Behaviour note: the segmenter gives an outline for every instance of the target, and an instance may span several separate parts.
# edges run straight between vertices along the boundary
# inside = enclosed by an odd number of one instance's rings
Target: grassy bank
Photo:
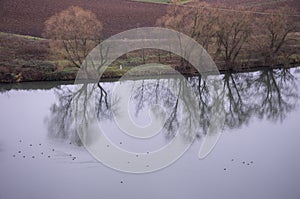
[[[78,69],[71,64],[67,59],[57,59],[51,55],[48,40],[42,38],[24,35],[11,34],[0,32],[0,83],[22,82],[27,81],[50,81],[71,80],[75,79]],[[117,77],[122,76],[129,68],[124,66],[123,70],[119,70],[117,66],[112,66],[107,69],[104,75],[106,77]]]
[[[42,38],[23,35],[12,34],[0,32],[0,83],[24,82],[33,81],[56,81],[75,80],[78,69],[71,64],[68,60],[59,57],[59,59],[51,54],[48,40]],[[196,74],[195,70],[188,70],[180,65],[181,61],[179,57],[171,55],[167,52],[161,52],[158,60],[158,53],[154,50],[147,50],[143,56],[140,51],[138,52],[132,52],[121,57],[110,65],[102,76],[104,78],[118,78],[122,76],[133,67],[139,65],[146,63],[157,63],[159,62],[173,67],[185,75],[191,75]],[[256,60],[251,61],[247,60],[233,70],[237,72],[256,70],[262,67],[261,63]],[[297,53],[293,55],[293,57],[295,64],[299,63],[300,57],[299,51],[300,47],[300,33],[294,33],[291,36],[295,39],[291,45],[297,45],[295,48]],[[226,71],[226,68],[222,68],[222,63],[217,63],[220,71]],[[118,67],[122,64],[122,70]],[[155,70],[152,74],[147,75],[155,75]]]

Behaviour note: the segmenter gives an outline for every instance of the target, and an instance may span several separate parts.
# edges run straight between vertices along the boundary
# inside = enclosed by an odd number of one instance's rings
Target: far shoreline
[[[71,65],[71,63],[64,59],[59,61],[51,56],[49,50],[49,41],[43,38],[25,35],[20,35],[0,32],[0,83],[10,83],[52,81],[75,81],[77,73],[79,69]],[[223,62],[216,62],[217,65],[221,74],[228,72],[233,73],[248,72],[267,69],[296,67],[300,65],[299,54],[295,54],[295,58],[292,63],[288,64],[288,67],[283,64],[279,64],[275,66],[266,66],[260,61],[255,60],[251,61],[247,61],[229,69],[223,66]],[[144,64],[140,60],[136,61],[135,58],[123,58],[107,68],[105,72],[101,78],[105,80],[112,79],[118,79],[135,66]],[[196,76],[200,74],[190,66],[188,71],[184,67],[180,67],[180,59],[173,57],[169,58],[165,55],[162,60],[161,64],[169,65],[185,76]],[[145,63],[160,63],[156,59],[154,60],[150,58]],[[139,76],[143,77],[156,75],[158,74],[143,74]],[[118,65],[121,65],[124,64],[121,71]],[[297,33],[297,38],[300,34]]]
[[[53,83],[58,82],[62,83],[64,82],[68,84],[74,84],[75,82],[77,73],[70,74],[67,76],[60,76],[63,78],[59,78],[59,74],[52,74],[47,76],[43,76],[42,78],[28,80],[24,79],[20,81],[16,81],[12,79],[10,80],[3,81],[1,78],[0,85],[1,88],[4,85],[16,84],[29,83]],[[258,66],[241,68],[234,70],[233,69],[227,70],[219,70],[220,75],[229,73],[233,74],[240,73],[247,73],[265,70],[283,69],[287,69],[296,68],[300,67],[300,63],[295,63],[292,65],[287,66],[289,67],[283,66],[278,66],[274,67],[266,66]],[[140,74],[132,76],[131,77],[130,79],[136,80],[145,79],[153,79],[157,78],[162,79],[170,77],[171,77],[176,74],[172,73],[150,73],[146,74]],[[118,74],[122,73],[123,75],[115,75],[104,73],[101,77],[101,78],[99,82],[113,82],[117,81],[128,71],[119,71],[119,73]],[[177,71],[185,77],[190,77],[201,76],[201,74],[196,71],[190,72]],[[91,78],[91,82],[98,82],[98,80],[92,79]]]

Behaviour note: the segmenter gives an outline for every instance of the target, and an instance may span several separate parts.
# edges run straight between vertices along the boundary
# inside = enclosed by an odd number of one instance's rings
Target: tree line
[[[297,21],[294,16],[297,12],[292,8],[287,6],[260,10],[239,5],[217,4],[212,4],[201,1],[193,1],[187,5],[183,5],[177,0],[173,0],[171,5],[169,5],[166,15],[157,20],[157,25],[173,29],[187,34],[201,44],[213,57],[215,61],[221,61],[227,70],[244,63],[259,61],[263,65],[276,65],[291,62],[291,57],[297,49],[290,47],[293,39],[292,33],[297,31]]]
[[[249,64],[268,66],[284,64],[288,64],[294,61],[299,61],[297,57],[293,57],[297,52],[293,39],[298,27],[297,21],[293,15],[297,14],[294,9],[286,6],[261,10],[245,7],[240,5],[212,4],[196,0],[184,5],[182,5],[180,0],[172,0],[167,9],[166,14],[157,20],[156,25],[172,29],[184,33],[194,39],[204,47],[213,58],[217,64],[227,70]],[[50,39],[50,48],[54,55],[63,59],[67,59],[75,66],[79,68],[83,60],[94,47],[101,42],[101,36],[102,24],[95,14],[90,11],[75,6],[71,6],[65,10],[49,18],[45,23],[44,36]],[[145,63],[147,51],[143,49],[138,54]],[[152,51],[152,54],[158,57],[159,63],[164,52]]]

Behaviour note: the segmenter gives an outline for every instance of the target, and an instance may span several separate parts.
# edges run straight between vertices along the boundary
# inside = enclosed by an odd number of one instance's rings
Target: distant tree
[[[216,8],[212,7],[212,5],[208,3],[204,2],[194,2],[193,6],[191,7],[185,7],[184,11],[185,15],[190,16],[189,19],[190,20],[189,25],[190,36],[198,42],[207,50],[209,50],[209,46],[212,42],[212,40],[216,35],[217,22],[219,17],[219,13],[218,13]]]
[[[296,20],[289,16],[296,13],[294,9],[289,7],[280,7],[282,8],[270,9],[264,11],[271,14],[265,15],[257,16],[255,23],[255,34],[253,36],[252,40],[258,54],[261,55],[264,59],[265,64],[276,64],[283,61],[279,58],[287,57],[293,54],[287,46],[289,39],[288,35],[296,30],[297,27]]]
[[[97,18],[95,14],[90,11],[81,8],[76,6],[72,6],[58,13],[49,18],[45,23],[44,36],[51,39],[50,46],[53,51],[62,51],[63,55],[77,67],[80,67],[84,59],[88,54],[90,50],[98,44],[100,40],[100,35],[102,28],[102,24]]]
[[[191,2],[188,5],[182,6],[179,1],[175,0],[168,7],[166,15],[157,20],[157,25],[169,28],[183,33],[189,36],[195,40],[200,44],[208,51],[216,32],[216,25],[218,13],[216,11],[211,5],[205,2],[201,2],[197,1]],[[190,70],[191,69],[185,60],[182,57],[181,60],[180,67],[186,70]]]
[[[167,10],[167,14],[157,21],[157,25],[168,27],[187,34],[198,42],[212,55],[224,61],[227,68],[231,68],[236,64],[238,56],[240,55],[252,32],[251,25],[253,21],[253,17],[250,12],[246,12],[245,8],[241,6],[234,6],[230,7],[222,4],[214,4],[198,1],[194,1],[186,6],[182,6],[177,3],[171,4]]]
[[[237,65],[245,62],[252,58],[258,59],[263,59],[265,64],[269,65],[286,63],[289,58],[297,49],[292,46],[290,41],[293,37],[290,33],[294,32],[297,28],[297,21],[290,16],[296,13],[295,10],[289,7],[279,7],[275,9],[264,10],[261,14],[255,12],[257,9],[242,6],[219,4],[213,4],[204,2],[197,0],[191,2],[185,5],[180,4],[180,1],[175,0],[168,6],[166,15],[157,20],[157,25],[173,29],[186,34],[194,39],[200,44],[217,60],[222,62],[226,69],[232,69]],[[184,62],[181,62],[181,67],[183,66]]]
[[[162,26],[173,29],[186,34],[191,37],[197,41],[207,50],[212,39],[215,35],[216,31],[216,23],[218,18],[218,14],[214,8],[209,3],[196,1],[192,2],[187,6],[182,6],[178,3],[182,1],[175,1],[168,7],[166,15],[157,20],[157,25]]]
[[[183,18],[185,17],[182,13],[182,8],[179,4],[180,1],[176,0],[172,0],[168,6],[166,15],[163,16],[156,21],[157,26],[161,26],[173,29],[181,32],[185,32],[186,28],[186,24]]]
[[[245,46],[249,40],[252,33],[252,29],[253,15],[249,12],[246,11],[244,7],[240,6],[234,7],[227,7],[223,10],[219,10],[219,14],[216,34],[217,46],[217,56],[221,58],[225,63],[226,69],[230,69],[237,64],[238,57],[241,53],[245,47]]]

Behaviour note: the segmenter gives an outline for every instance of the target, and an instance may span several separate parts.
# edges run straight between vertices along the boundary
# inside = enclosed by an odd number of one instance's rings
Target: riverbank
[[[48,40],[38,37],[6,33],[0,32],[0,83],[11,83],[37,81],[65,81],[74,80],[78,71],[78,68],[74,67],[67,59],[59,59],[51,54]],[[134,66],[141,65],[145,63],[157,63],[159,62],[171,66],[183,74],[188,76],[193,75],[197,75],[197,71],[188,69],[185,67],[179,67],[180,59],[179,57],[169,55],[168,53],[160,54],[158,59],[157,54],[155,57],[155,51],[148,51],[148,54],[141,55],[140,52],[134,52],[129,55],[123,56],[110,65],[105,72],[102,77],[104,79],[119,78]],[[236,67],[230,68],[231,72],[238,72],[258,70],[267,67],[257,60],[245,60],[245,62]],[[291,67],[299,65],[300,61],[300,33],[294,33],[293,38],[297,40],[292,44],[296,52],[292,57],[292,64],[287,66],[280,64],[275,67]],[[223,63],[216,60],[220,72],[225,72],[229,70],[221,64]],[[149,76],[156,75],[157,70],[151,72],[147,71]],[[120,69],[120,65],[122,65],[122,69]],[[144,74],[136,74],[139,75],[146,75]]]
[[[74,67],[67,59],[58,59],[51,54],[48,40],[38,37],[6,33],[0,32],[0,83],[28,82],[33,81],[61,81],[74,80],[78,71],[78,68]],[[118,67],[113,66],[108,68],[105,74],[106,77],[115,77],[122,76],[129,68],[124,66],[123,70],[118,70]]]

